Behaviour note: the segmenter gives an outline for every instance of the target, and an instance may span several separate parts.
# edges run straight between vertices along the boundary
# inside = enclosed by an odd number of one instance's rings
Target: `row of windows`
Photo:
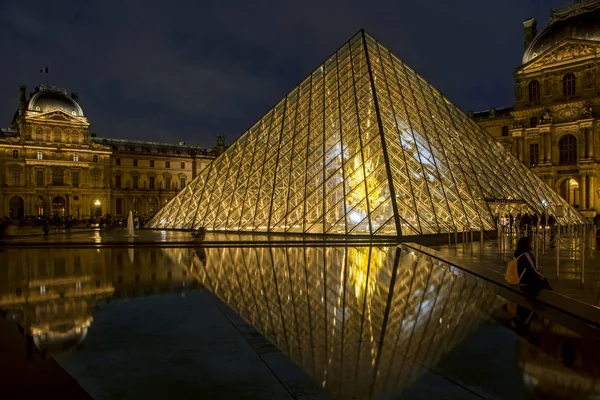
[[[63,168],[53,168],[51,172],[51,178],[52,186],[64,186],[65,184]],[[46,183],[45,180],[45,174],[44,170],[36,170],[36,186],[40,187],[44,187]],[[73,187],[80,187],[80,175],[79,171],[71,171],[71,182]],[[20,170],[14,169],[11,174],[13,186],[20,186]],[[100,179],[100,173],[91,173],[92,181],[92,187],[97,188],[99,187]]]
[[[44,154],[42,151],[38,151],[37,154],[37,159],[39,160],[43,160],[44,158]],[[14,160],[19,158],[19,154],[18,150],[13,150],[12,156]],[[92,162],[94,163],[98,163],[99,159],[98,155],[93,155],[92,158]],[[74,152],[73,157],[73,161],[78,162],[79,160],[79,154]]]
[[[564,75],[562,79],[563,89],[563,97],[569,97],[576,95],[576,77],[574,73],[569,73]],[[540,101],[541,95],[541,85],[538,80],[534,80],[529,83],[528,88],[528,94],[529,102],[533,102]]]
[[[564,135],[559,141],[559,165],[572,165],[577,163],[577,139],[572,135]],[[532,167],[539,165],[539,143],[532,143],[529,147],[529,162]]]
[[[65,141],[67,139],[63,140],[61,132],[59,130],[55,130],[52,134],[52,141],[57,143]],[[41,142],[45,142],[46,140],[43,130],[40,128],[38,128],[35,133],[35,140]],[[74,144],[78,144],[80,143],[80,139],[79,135],[75,134],[70,137],[70,142]]]
[[[156,189],[156,182],[155,177],[148,177],[148,189]],[[139,176],[133,174],[132,179],[132,187],[135,189],[139,188]],[[115,177],[115,188],[122,188],[122,177],[118,173]],[[165,177],[165,188],[168,189],[172,188],[171,179],[170,177]],[[186,177],[181,177],[179,182],[182,189],[186,184]]]
[[[14,149],[12,155],[13,159],[19,159],[19,151]],[[41,151],[37,151],[37,159],[40,160],[44,159],[44,153]],[[98,163],[99,159],[98,155],[92,155],[92,163]],[[78,162],[79,160],[79,154],[74,152],[73,157],[73,161]],[[117,166],[121,166],[121,159],[116,157],[115,162]],[[155,161],[150,159],[149,164],[151,168],[155,168]],[[133,166],[138,166],[138,159],[133,159]],[[170,168],[170,161],[165,161],[165,168]],[[180,169],[185,169],[185,162],[180,162]]]
[[[149,167],[154,169],[155,165],[155,160],[149,160]],[[121,159],[116,157],[115,161],[115,165],[120,166],[121,164]],[[133,166],[136,167],[138,166],[138,159],[133,159]],[[166,160],[168,161],[165,161],[165,168],[170,168],[170,161]],[[180,167],[181,169],[185,169],[185,162],[180,162]]]

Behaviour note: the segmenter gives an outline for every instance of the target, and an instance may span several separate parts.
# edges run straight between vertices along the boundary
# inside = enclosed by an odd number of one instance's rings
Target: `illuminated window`
[[[576,138],[572,135],[569,134],[562,137],[559,141],[559,164],[564,165],[569,165],[576,164],[577,160],[577,142]]]
[[[154,160],[150,160],[149,164],[152,169],[154,166]]]
[[[43,152],[39,151],[37,153],[37,158],[38,160],[42,160],[43,158]]]
[[[165,168],[170,168],[170,161],[166,161],[165,164]]]
[[[13,186],[19,186],[20,184],[20,170],[15,170],[12,170],[12,182]]]
[[[576,93],[576,78],[574,74],[572,73],[568,73],[570,74],[566,74],[563,78],[563,95],[566,97],[574,96]]]
[[[530,144],[530,153],[529,151],[530,159],[530,166],[535,166],[539,164],[539,144],[537,143],[533,143],[535,144]]]
[[[535,80],[530,82],[528,87],[529,95],[529,101],[532,102],[539,101],[540,99],[540,85],[539,81]]]
[[[78,153],[74,153],[73,156],[73,161],[77,162],[79,161],[79,157]]]
[[[13,150],[12,155],[13,159],[18,159],[19,153],[18,155],[18,150]]]
[[[92,160],[93,163],[98,163],[98,155],[93,155]]]
[[[72,174],[72,186],[75,187],[79,187],[79,172],[77,171],[73,171]]]
[[[121,188],[121,176],[122,175],[119,174],[115,175],[115,188]]]

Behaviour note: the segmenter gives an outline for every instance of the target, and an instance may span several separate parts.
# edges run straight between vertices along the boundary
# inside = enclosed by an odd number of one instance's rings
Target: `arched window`
[[[132,202],[133,208],[133,213],[136,214],[139,212],[139,208],[140,204],[139,205],[139,200],[138,198],[134,198]]]
[[[569,134],[562,137],[559,141],[559,164],[563,165],[567,165],[576,164],[577,160],[577,141],[575,136]]]
[[[18,159],[19,153],[18,155],[18,150],[13,150],[12,155],[12,156],[14,159]]]
[[[568,73],[570,74],[566,74],[563,78],[563,95],[566,97],[574,96],[576,93],[576,78],[574,74],[572,73]]]
[[[98,155],[93,155],[92,162],[94,163],[98,163]]]
[[[73,156],[73,161],[77,162],[79,161],[79,157],[78,153],[74,153]]]
[[[540,99],[540,85],[539,81],[535,80],[534,80],[529,83],[528,88],[529,98],[529,102],[533,102],[541,100]]]
[[[56,142],[61,142],[61,130],[59,128],[55,128],[53,132],[53,141]]]

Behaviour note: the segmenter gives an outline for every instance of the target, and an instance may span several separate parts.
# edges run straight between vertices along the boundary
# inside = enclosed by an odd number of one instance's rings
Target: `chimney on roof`
[[[78,93],[73,92],[71,93],[71,97],[75,102],[79,102],[79,100]]]
[[[537,35],[538,31],[537,30],[537,21],[535,18],[531,18],[529,19],[528,19],[523,22],[524,30],[524,48],[527,49]]]

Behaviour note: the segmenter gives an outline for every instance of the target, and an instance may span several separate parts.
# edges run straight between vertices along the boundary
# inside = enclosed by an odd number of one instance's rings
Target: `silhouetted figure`
[[[48,220],[44,220],[43,226],[43,230],[44,236],[48,236],[49,230],[49,225]]]
[[[530,216],[527,212],[521,217],[520,226],[521,235],[524,236],[527,229],[528,233],[530,228],[531,222],[531,218]]]
[[[551,289],[546,279],[535,265],[535,259],[531,251],[531,242],[529,237],[524,237],[519,239],[513,256],[518,259],[517,267],[520,278],[520,284],[532,289]]]
[[[550,231],[550,236],[551,246],[553,249],[556,245],[556,234],[558,230],[558,228],[556,225],[556,220],[554,216],[550,215],[548,218],[548,224]]]
[[[512,212],[509,216],[510,232],[511,236],[513,232],[514,218],[512,214]]]

